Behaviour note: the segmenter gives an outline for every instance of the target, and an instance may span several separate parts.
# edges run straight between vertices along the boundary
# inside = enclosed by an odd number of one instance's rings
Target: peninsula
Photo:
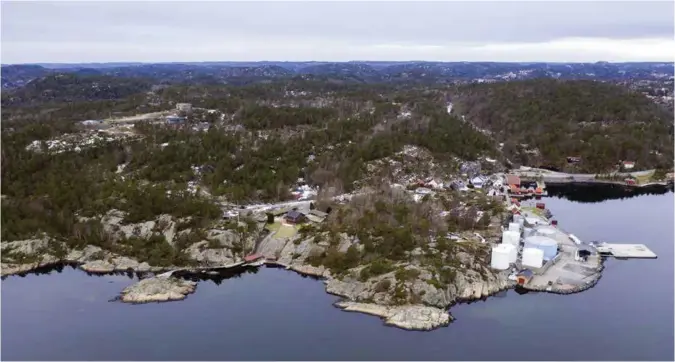
[[[672,185],[672,112],[639,93],[615,85],[581,81],[528,80],[490,84],[409,82],[376,84],[339,79],[277,78],[223,85],[186,80],[47,73],[16,89],[3,91],[1,272],[4,277],[59,263],[74,263],[88,273],[144,272],[144,279],[120,292],[120,302],[141,303],[180,300],[198,291],[198,284],[180,278],[187,273],[215,273],[236,268],[255,268],[270,264],[323,279],[327,292],[343,297],[337,308],[380,316],[388,325],[425,331],[450,323],[449,305],[482,298],[512,287],[560,293],[578,292],[596,284],[602,270],[601,251],[617,249],[584,243],[561,229],[538,197],[546,196],[546,182],[614,182],[631,187]],[[573,113],[564,105],[577,100],[580,105]],[[551,122],[536,128],[533,122],[544,119]],[[646,150],[635,141],[647,142],[654,149]],[[529,94],[528,102],[512,94]]]

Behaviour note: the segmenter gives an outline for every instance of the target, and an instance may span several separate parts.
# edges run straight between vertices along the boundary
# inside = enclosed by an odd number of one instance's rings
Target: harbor
[[[639,258],[646,259],[658,257],[647,246],[640,244],[615,244],[599,242],[584,242],[576,236],[561,229],[543,202],[513,198],[514,195],[507,194],[506,202],[511,214],[503,226],[501,242],[492,248],[491,268],[497,270],[510,270],[509,280],[519,289],[564,294],[581,292],[595,285],[602,276],[604,258],[611,257],[622,259]],[[510,189],[521,195],[526,194],[521,188],[519,176],[507,175],[506,179]],[[537,194],[545,194],[545,183],[540,181],[536,187]]]

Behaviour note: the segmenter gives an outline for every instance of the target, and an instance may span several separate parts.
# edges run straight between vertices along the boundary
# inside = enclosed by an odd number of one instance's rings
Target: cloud
[[[509,2],[262,2],[103,2],[24,2],[2,1],[2,62],[182,61],[231,60],[411,60],[578,61],[672,60],[673,44],[673,2],[577,2],[573,1]]]

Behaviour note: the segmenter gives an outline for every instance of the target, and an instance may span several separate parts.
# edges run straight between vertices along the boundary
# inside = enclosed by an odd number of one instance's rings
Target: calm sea
[[[593,190],[575,190],[575,199],[595,202],[578,202],[562,197],[550,197],[543,200],[552,211],[560,226],[584,240],[646,244],[660,257],[655,260],[608,260],[605,273],[597,286],[583,293],[565,296],[534,293],[519,295],[512,291],[486,301],[455,306],[450,310],[457,320],[448,327],[429,332],[411,332],[383,326],[379,318],[337,310],[331,305],[338,298],[325,294],[322,282],[280,269],[263,268],[257,272],[222,280],[200,282],[197,292],[184,301],[160,304],[135,305],[107,302],[135,281],[124,275],[95,277],[69,267],[46,274],[9,277],[2,281],[2,318],[1,351],[3,360],[668,360],[674,359],[673,304],[674,211],[672,193],[600,201]]]

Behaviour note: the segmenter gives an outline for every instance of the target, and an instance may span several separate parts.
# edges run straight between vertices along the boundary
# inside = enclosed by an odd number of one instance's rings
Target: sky
[[[311,61],[385,60],[558,62],[633,61],[673,61],[675,54],[674,26],[675,6],[673,1],[560,1],[470,1],[424,2],[380,1],[368,2],[346,1],[245,2],[223,1],[11,1],[3,0],[0,6],[1,24],[0,61],[4,64],[28,63],[147,62],[228,61]]]

